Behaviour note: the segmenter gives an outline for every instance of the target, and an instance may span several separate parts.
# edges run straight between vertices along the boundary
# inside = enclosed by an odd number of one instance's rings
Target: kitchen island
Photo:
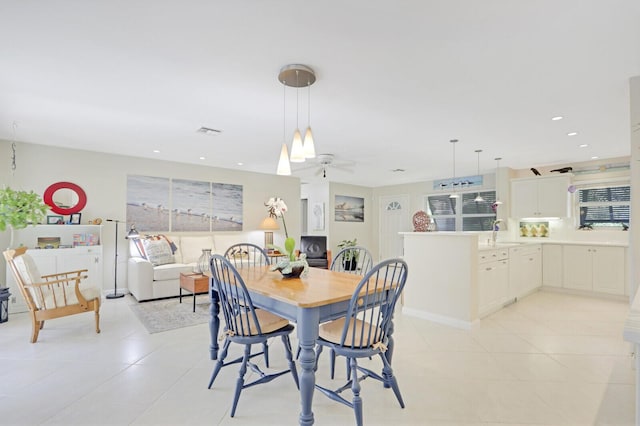
[[[445,232],[403,232],[404,242],[404,258],[408,265],[408,274],[404,297],[403,313],[460,328],[469,329],[479,319],[478,310],[478,234]]]
[[[569,241],[547,239],[513,242],[499,242],[493,245],[487,244],[486,233],[426,232],[403,232],[404,244],[404,256],[409,268],[409,272],[404,296],[403,313],[454,327],[469,329],[480,319],[540,289],[601,297],[624,299],[629,296],[629,283],[626,271],[627,243],[622,240],[622,235],[615,240]]]

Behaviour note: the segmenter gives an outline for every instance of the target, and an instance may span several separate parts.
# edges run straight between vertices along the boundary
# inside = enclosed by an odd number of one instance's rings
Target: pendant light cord
[[[308,127],[310,127],[310,87],[311,85],[309,81],[308,82]]]
[[[299,122],[299,72],[300,71],[296,70],[296,129],[299,129],[299,125],[298,120]]]

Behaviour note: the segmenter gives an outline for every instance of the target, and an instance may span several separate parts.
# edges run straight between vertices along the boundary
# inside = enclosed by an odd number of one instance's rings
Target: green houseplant
[[[342,260],[344,269],[351,271],[355,270],[357,266],[358,257],[358,253],[355,251],[345,251],[344,255]],[[340,250],[350,247],[355,247],[357,244],[357,237],[352,240],[343,240],[337,245]]]
[[[0,190],[0,231],[4,231],[8,228],[11,233],[9,248],[13,247],[14,235],[14,230],[26,228],[30,224],[34,225],[44,221],[46,213],[48,207],[45,205],[40,196],[32,191],[16,191],[7,187]]]

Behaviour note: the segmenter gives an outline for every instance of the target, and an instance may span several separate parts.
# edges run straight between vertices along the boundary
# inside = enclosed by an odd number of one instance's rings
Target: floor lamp
[[[118,293],[117,288],[117,277],[118,255],[118,226],[121,221],[117,220],[110,219],[106,219],[106,221],[115,223],[115,245],[114,280],[114,292],[106,296],[107,299],[113,299],[120,298],[124,297],[124,293]]]

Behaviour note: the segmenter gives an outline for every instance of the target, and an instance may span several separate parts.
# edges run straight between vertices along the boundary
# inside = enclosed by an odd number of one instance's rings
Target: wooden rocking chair
[[[96,333],[100,333],[99,322],[99,311],[101,300],[100,288],[80,283],[87,278],[86,269],[41,276],[35,263],[29,255],[25,254],[26,247],[19,248],[7,250],[3,253],[29,309],[32,320],[32,330],[31,343],[36,343],[39,332],[43,327],[45,320],[53,319],[75,314],[92,311],[95,313]]]

